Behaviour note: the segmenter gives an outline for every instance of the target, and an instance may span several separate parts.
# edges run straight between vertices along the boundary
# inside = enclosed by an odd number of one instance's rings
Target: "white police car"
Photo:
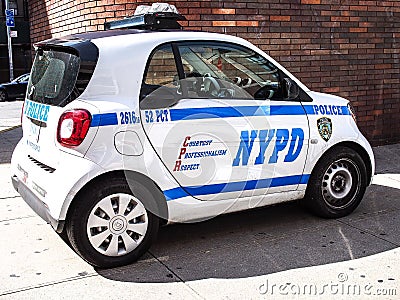
[[[73,248],[90,264],[103,267],[117,266],[135,261],[147,250],[157,234],[160,225],[169,222],[193,222],[226,213],[298,199],[313,212],[323,217],[334,218],[348,215],[358,206],[374,173],[374,159],[370,145],[357,128],[353,111],[348,101],[338,97],[311,91],[279,64],[258,48],[243,39],[227,35],[179,30],[176,20],[183,18],[172,11],[149,13],[106,24],[107,29],[130,27],[135,29],[109,30],[48,40],[38,44],[22,115],[23,136],[12,156],[12,177],[14,186],[29,205],[59,233],[65,232]]]

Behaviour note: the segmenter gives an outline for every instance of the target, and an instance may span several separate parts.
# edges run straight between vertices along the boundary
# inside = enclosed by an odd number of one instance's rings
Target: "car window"
[[[32,71],[28,85],[28,95],[29,99],[37,102],[59,106],[65,106],[69,99],[70,99],[74,89],[80,66],[80,60],[78,56],[74,54],[55,50],[38,50],[33,64]]]
[[[12,82],[16,83],[23,82],[25,77],[28,75],[26,74],[22,75],[20,75],[20,76],[11,81]]]
[[[149,61],[147,71],[144,77],[144,85],[161,87],[162,86],[168,86],[173,87],[178,79],[178,75],[175,61],[171,45],[165,45],[155,50]]]
[[[22,75],[14,80],[14,82],[20,83],[25,82],[29,80],[29,74],[26,74]]]
[[[152,56],[150,61],[145,79],[145,84],[160,85],[169,85],[176,81],[177,77],[177,70],[171,45],[165,45],[156,50]]]
[[[279,69],[263,57],[253,51],[243,47],[224,43],[216,43],[192,42],[179,44],[179,49],[185,71],[185,79],[187,83],[189,97],[196,98],[221,98],[244,99],[261,99],[282,100],[282,95],[279,72]]]
[[[150,108],[167,107],[176,103],[181,97],[181,90],[179,84],[179,78],[176,64],[171,44],[163,45],[155,49],[149,60],[142,84],[140,96],[141,104],[141,108]]]
[[[26,74],[22,77],[21,78],[19,81],[20,82],[27,82],[29,79],[29,74]]]

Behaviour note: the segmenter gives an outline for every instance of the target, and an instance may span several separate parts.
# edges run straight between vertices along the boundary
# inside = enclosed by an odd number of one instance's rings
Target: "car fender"
[[[340,97],[326,94],[313,92],[307,93],[313,98],[313,102],[305,104],[309,123],[310,136],[309,147],[304,173],[310,174],[317,163],[326,152],[330,151],[339,145],[346,145],[357,151],[363,158],[365,162],[371,179],[375,171],[374,155],[370,144],[360,131],[347,106],[349,101]],[[331,131],[328,136],[324,136],[321,130],[321,122],[325,122],[330,123]]]

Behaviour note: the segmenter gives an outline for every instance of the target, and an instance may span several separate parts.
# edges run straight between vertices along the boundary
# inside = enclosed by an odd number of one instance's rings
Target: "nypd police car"
[[[252,44],[240,38],[227,35],[181,30],[178,21],[184,18],[170,7],[166,10],[142,12],[130,18],[104,24],[107,30],[52,39],[36,44],[36,53],[22,113],[23,137],[15,149],[12,159],[12,177],[14,186],[31,208],[58,232],[65,234],[75,251],[90,264],[102,267],[118,266],[135,261],[148,249],[156,237],[160,225],[175,222],[194,222],[227,213],[289,201],[298,200],[313,213],[326,218],[339,218],[350,214],[359,204],[374,173],[374,157],[370,146],[357,127],[354,112],[348,100],[335,96],[311,91],[280,64]]]

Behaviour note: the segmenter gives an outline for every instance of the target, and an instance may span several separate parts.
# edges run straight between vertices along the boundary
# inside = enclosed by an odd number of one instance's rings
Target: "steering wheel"
[[[203,97],[226,98],[232,98],[234,94],[234,91],[221,86],[218,79],[213,77],[208,73],[207,73],[202,76],[197,72],[191,72],[186,75],[187,80],[190,82],[189,86],[192,91],[196,92],[198,96]]]
[[[203,77],[203,85],[202,89],[207,93],[217,98],[221,89],[221,88],[218,82],[215,78],[211,77]]]
[[[211,77],[203,77],[203,85],[205,93],[217,98],[234,98],[235,94],[235,90],[231,88],[227,88],[223,86],[221,86],[218,79]]]
[[[258,89],[254,94],[254,98],[258,100],[261,100],[272,99],[274,96],[279,90],[279,85],[276,86],[271,84],[266,84]]]

